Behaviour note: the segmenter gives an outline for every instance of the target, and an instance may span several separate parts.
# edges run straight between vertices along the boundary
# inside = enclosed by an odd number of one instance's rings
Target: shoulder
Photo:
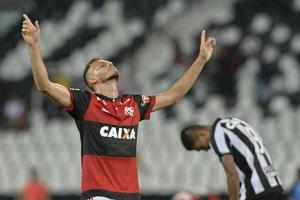
[[[228,120],[228,118],[217,118],[214,122],[212,128],[212,132],[213,134],[221,129],[225,128],[224,127],[224,125]]]
[[[79,96],[83,96],[90,97],[95,93],[93,93],[90,91],[77,88],[69,88],[69,92],[74,95]]]
[[[215,121],[213,126],[214,128],[231,130],[235,128],[237,125],[241,124],[245,124],[247,123],[242,120],[237,118],[230,117],[226,117],[228,118],[219,118]]]
[[[231,118],[217,118],[213,124],[211,134],[213,135],[210,138],[211,141],[218,140],[220,140],[220,137],[223,141],[228,135],[228,130],[230,130],[231,122]]]
[[[90,91],[78,88],[74,88],[72,87],[68,89],[73,92],[79,92],[92,94],[92,92]]]

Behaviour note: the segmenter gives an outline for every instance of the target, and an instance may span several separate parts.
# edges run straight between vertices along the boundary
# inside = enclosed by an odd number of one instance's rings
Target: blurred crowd
[[[297,0],[289,2],[283,0],[267,1],[253,0],[255,1],[237,1],[234,5],[234,18],[225,24],[212,22],[206,28],[209,34],[217,37],[218,47],[214,53],[214,57],[201,76],[201,86],[207,90],[203,95],[196,85],[189,94],[196,106],[201,106],[209,95],[217,94],[223,97],[228,107],[234,107],[237,102],[237,76],[243,69],[246,61],[253,58],[259,62],[257,71],[255,79],[255,100],[261,107],[266,115],[273,114],[268,112],[268,106],[274,96],[282,95],[289,99],[293,106],[298,106],[300,92],[298,84],[299,70],[298,64],[300,56],[298,28],[295,24],[299,18],[299,8]],[[0,114],[1,118],[0,127],[5,128],[23,129],[30,126],[28,118],[31,108],[32,98],[35,98],[32,78],[29,74],[26,78],[16,81],[0,80],[1,98]],[[103,27],[99,29],[93,29],[77,33],[63,46],[57,49],[50,55],[45,58],[49,65],[52,78],[67,86],[84,86],[80,78],[75,79],[59,73],[55,70],[55,66],[51,66],[51,62],[69,56],[72,51],[95,36],[95,33],[103,31]],[[168,37],[173,46],[174,55],[173,63],[154,78],[158,81],[165,79],[173,80],[187,68],[197,52],[199,46],[195,45],[193,52],[186,52],[180,41],[172,35],[165,33],[164,37]],[[123,6],[125,18],[141,17],[145,22],[149,30],[153,29],[153,19],[154,13],[169,1],[150,1],[146,3],[138,3],[134,1],[128,1]],[[43,19],[61,20],[73,1],[50,1],[44,2],[35,0],[36,9],[32,9],[31,16]],[[1,36],[0,59],[4,59],[8,51],[14,48],[21,38],[19,32],[19,23],[15,23],[6,34]],[[136,38],[133,42],[122,49],[109,58],[118,65],[120,61],[131,57],[145,41],[146,33]],[[65,118],[65,114],[48,99],[42,99],[40,103],[48,119],[59,117]],[[103,6],[105,0],[101,1],[92,1],[93,9]],[[176,113],[171,108],[166,110],[166,117],[176,117]],[[197,34],[194,38],[195,44],[199,44],[199,38]]]

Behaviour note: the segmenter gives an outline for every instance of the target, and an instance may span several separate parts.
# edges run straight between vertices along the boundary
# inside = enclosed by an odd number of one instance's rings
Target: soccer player
[[[40,179],[37,171],[34,167],[33,169],[31,169],[30,179],[26,182],[20,194],[19,195],[16,199],[17,200],[50,200],[50,193],[47,185],[45,185]]]
[[[179,101],[189,90],[193,85],[205,64],[209,60],[211,56],[216,42],[214,38],[210,38],[206,39],[204,30],[201,35],[201,42],[199,54],[194,62],[182,77],[167,90],[161,93],[152,96],[138,95],[120,95],[118,91],[118,80],[120,75],[118,70],[111,62],[100,59],[92,59],[85,67],[83,78],[85,82],[91,91],[76,89],[69,89],[59,84],[50,81],[46,68],[42,59],[39,47],[40,39],[40,29],[38,21],[33,24],[27,15],[23,14],[24,19],[22,27],[22,36],[28,47],[32,65],[32,72],[37,89],[47,95],[67,110],[74,119],[80,133],[81,145],[82,181],[82,199],[91,199],[98,200],[110,199],[133,200],[140,199],[139,192],[137,169],[136,150],[137,134],[139,121],[150,118],[150,113],[166,107]]]
[[[280,180],[271,160],[268,152],[265,147],[261,138],[248,123],[236,118],[218,118],[213,125],[192,125],[185,128],[181,131],[181,139],[182,143],[187,150],[204,150],[206,151],[212,148],[219,158],[224,168],[227,178],[227,182],[229,197],[230,200],[282,200],[283,191]]]

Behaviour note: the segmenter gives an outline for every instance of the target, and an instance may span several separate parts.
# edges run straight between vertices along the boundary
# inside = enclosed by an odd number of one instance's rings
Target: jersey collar
[[[112,98],[105,96],[104,95],[95,93],[95,95],[102,99],[107,100],[105,101],[116,102],[118,101],[122,98],[119,96],[115,98]]]

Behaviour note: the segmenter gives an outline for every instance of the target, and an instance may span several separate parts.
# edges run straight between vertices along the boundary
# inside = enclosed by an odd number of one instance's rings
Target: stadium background
[[[300,40],[299,28],[300,16],[300,0],[150,0],[144,1],[122,0],[0,0],[0,178],[0,199],[12,199],[19,191],[27,179],[31,167],[37,168],[43,181],[49,186],[54,199],[79,199],[80,183],[80,150],[79,137],[74,122],[50,100],[37,92],[33,84],[29,58],[26,47],[21,38],[22,13],[26,12],[32,19],[39,19],[41,28],[41,50],[50,75],[52,79],[67,86],[85,88],[82,78],[83,67],[90,58],[97,56],[113,61],[121,72],[121,91],[137,93],[152,94],[166,88],[183,73],[198,53],[200,31],[206,29],[208,34],[217,38],[217,44],[212,59],[206,66],[196,84],[185,99],[173,107],[152,114],[152,120],[141,124],[138,145],[140,186],[144,199],[170,199],[171,195],[178,191],[189,190],[199,195],[204,199],[212,193],[219,194],[221,199],[225,199],[226,181],[222,167],[213,153],[187,153],[180,144],[179,135],[180,128],[187,123],[194,122],[209,123],[219,116],[236,116],[251,123],[261,135],[281,176],[287,194],[295,180],[296,171],[300,164],[299,148],[300,130],[299,84]]]

